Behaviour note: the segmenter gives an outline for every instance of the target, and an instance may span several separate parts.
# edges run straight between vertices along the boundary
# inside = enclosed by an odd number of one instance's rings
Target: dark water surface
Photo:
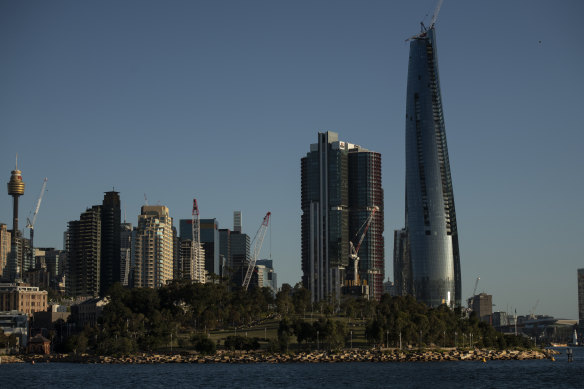
[[[271,364],[176,364],[141,365],[101,365],[64,363],[10,364],[0,364],[0,388],[16,387],[29,388],[47,387],[74,388],[114,387],[119,388],[146,388],[155,387],[178,388],[200,387],[215,388],[356,388],[364,387],[373,388],[429,388],[433,387],[506,388],[542,387],[551,388],[584,388],[584,348],[574,348],[574,362],[567,362],[565,350],[561,349],[562,354],[556,357],[556,361],[544,360],[522,361],[455,362],[395,363],[372,363],[368,362],[303,364],[299,363]]]

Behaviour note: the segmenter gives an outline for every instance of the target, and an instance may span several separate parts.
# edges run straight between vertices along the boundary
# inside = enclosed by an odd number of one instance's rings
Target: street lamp
[[[390,331],[386,330],[386,348],[389,348],[388,336],[389,332]]]
[[[353,347],[353,332],[351,329],[350,333],[351,345],[351,350]]]
[[[317,350],[319,350],[319,330],[317,330]]]
[[[401,351],[402,348],[402,339],[401,330],[399,333],[399,347]]]

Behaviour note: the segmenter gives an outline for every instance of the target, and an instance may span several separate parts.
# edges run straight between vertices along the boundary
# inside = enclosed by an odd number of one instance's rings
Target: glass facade
[[[396,252],[408,253],[409,258],[397,258],[399,262],[411,265],[411,282],[402,282],[402,285],[411,285],[411,290],[405,292],[414,294],[416,298],[430,306],[437,306],[443,303],[461,305],[460,260],[457,227],[441,97],[438,72],[435,31],[432,27],[411,40],[410,45],[406,110],[406,227],[407,239],[400,239],[400,243],[407,242],[407,246]],[[397,268],[395,273],[406,274],[410,271]]]
[[[379,206],[380,210],[376,215],[359,254],[361,258],[360,271],[363,280],[367,280],[370,285],[377,285],[374,289],[376,297],[381,297],[384,265],[383,244],[383,194],[381,188],[381,158],[379,153],[372,152],[346,142],[339,141],[336,132],[318,133],[318,143],[311,145],[311,149],[301,161],[302,255],[303,285],[311,291],[312,302],[332,297],[340,298],[341,289],[349,262],[349,238],[353,239],[357,229],[368,218],[370,206]]]

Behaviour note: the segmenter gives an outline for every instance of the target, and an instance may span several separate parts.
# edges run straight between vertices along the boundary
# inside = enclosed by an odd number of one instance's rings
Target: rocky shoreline
[[[76,355],[71,354],[0,356],[0,363],[40,363],[57,362],[107,364],[150,364],[173,363],[233,363],[237,364],[246,363],[325,363],[348,362],[428,362],[461,361],[522,360],[547,359],[553,359],[553,355],[558,354],[556,350],[477,350],[443,350],[421,351],[407,351],[395,349],[396,350],[347,350],[336,353],[317,352],[288,354],[284,353],[270,353],[259,351],[244,352],[220,351],[213,355],[189,354],[140,354],[125,356],[99,356],[87,354]]]

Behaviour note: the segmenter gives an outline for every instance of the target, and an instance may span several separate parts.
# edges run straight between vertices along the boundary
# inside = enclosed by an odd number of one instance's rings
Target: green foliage
[[[250,338],[239,336],[228,336],[225,341],[225,348],[231,350],[255,350],[259,349],[259,339],[255,337],[254,338]]]
[[[215,354],[216,350],[216,346],[214,342],[205,335],[201,334],[195,334],[191,339],[191,341],[194,346],[195,350],[203,354]]]

